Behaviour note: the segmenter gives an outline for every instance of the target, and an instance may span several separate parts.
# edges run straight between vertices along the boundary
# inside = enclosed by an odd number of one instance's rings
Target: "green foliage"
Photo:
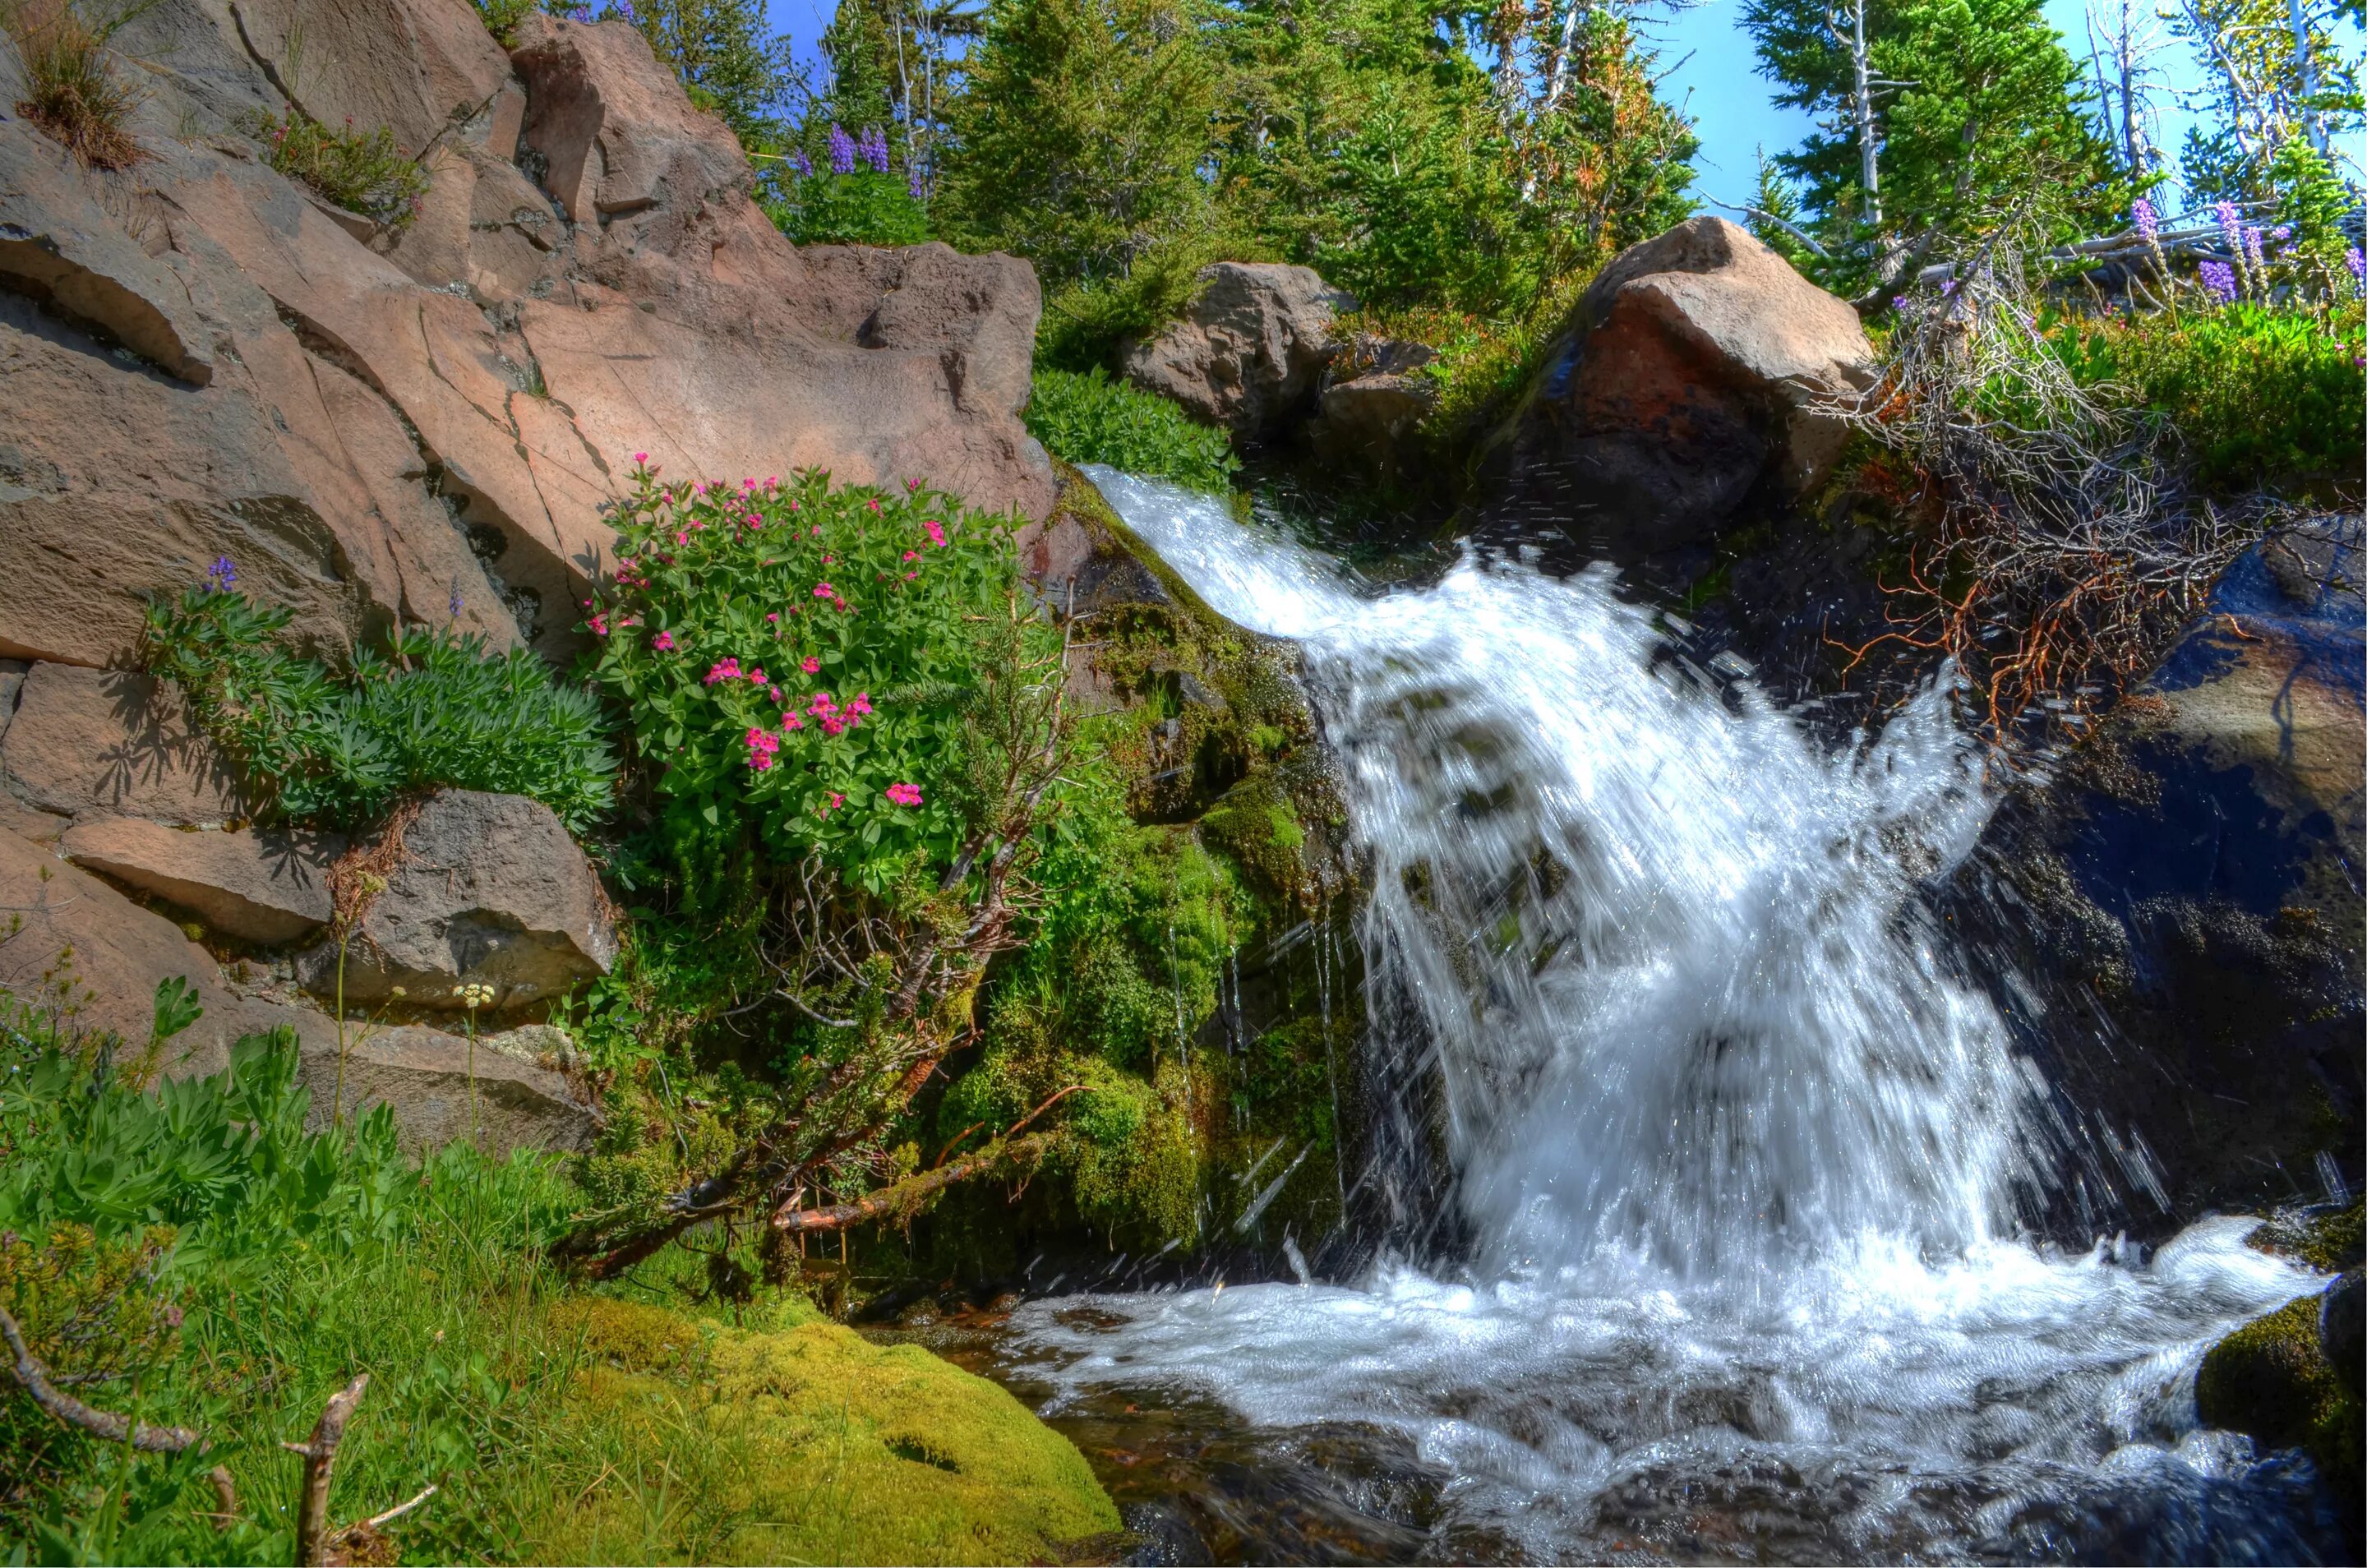
[[[2360,431],[2367,417],[2357,360],[2367,349],[2367,314],[2355,303],[2331,310],[2276,309],[2244,303],[2220,310],[2053,319],[2047,335],[2081,384],[2109,389],[2134,406],[2164,416],[2176,431],[2203,488],[2220,492],[2319,475],[2356,481]]]
[[[540,0],[473,0],[477,12],[490,33],[506,48],[514,42],[515,28],[527,16],[546,9]]]
[[[1200,172],[1217,101],[1217,66],[1201,41],[1197,0],[1009,0],[994,9],[969,70],[969,87],[952,112],[956,156],[944,170],[938,194],[947,229],[980,248],[1013,249],[1031,256],[1052,284],[1104,282],[1121,276],[1162,239],[1205,223],[1210,188]]]
[[[1097,367],[1084,375],[1039,368],[1023,417],[1029,431],[1056,457],[1075,463],[1101,463],[1129,472],[1166,479],[1206,491],[1225,493],[1239,465],[1223,431],[1194,423],[1173,402],[1112,379]]]
[[[73,152],[86,165],[106,170],[126,167],[143,154],[126,129],[139,95],[118,76],[107,41],[122,22],[143,6],[119,6],[112,17],[99,17],[90,0],[0,0],[0,28],[14,45],[21,66],[23,97],[16,102],[17,112]]]
[[[900,246],[919,243],[930,238],[928,213],[911,195],[905,176],[860,168],[853,173],[776,176],[759,203],[776,226],[794,243]]]
[[[877,895],[952,860],[978,798],[966,772],[977,756],[966,724],[985,671],[1044,654],[1048,627],[1025,620],[1014,648],[995,645],[989,621],[1008,628],[1019,579],[1008,523],[914,483],[900,492],[833,485],[816,473],[742,488],[661,483],[644,468],[619,518],[622,539],[614,587],[586,625],[603,641],[594,674],[628,716],[638,758],[651,775],[665,837],[684,860],[726,861],[746,835],[783,865],[816,853],[843,883]]]
[[[206,730],[240,763],[251,789],[268,799],[273,813],[291,820],[361,826],[404,793],[442,786],[527,795],[549,807],[574,833],[585,833],[604,818],[612,800],[614,766],[597,703],[587,692],[558,682],[537,656],[520,648],[492,656],[481,637],[413,626],[395,628],[384,653],[363,649],[344,674],[293,651],[284,640],[290,612],[255,606],[241,593],[207,586],[151,605],[142,649],[148,670],[179,682]]]
[[[368,218],[389,231],[400,231],[414,220],[430,181],[419,163],[402,154],[387,126],[357,133],[349,118],[342,129],[330,128],[293,108],[285,118],[259,111],[245,127],[263,146],[269,166],[335,205]]]

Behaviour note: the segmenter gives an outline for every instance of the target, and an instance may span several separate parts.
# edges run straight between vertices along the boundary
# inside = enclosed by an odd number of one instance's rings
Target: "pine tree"
[[[1783,85],[1777,101],[1820,114],[1819,130],[1774,162],[1800,183],[1808,225],[1827,254],[1816,265],[1829,285],[1886,293],[1925,261],[1965,250],[2001,223],[2060,239],[2094,231],[2124,209],[2127,192],[2111,147],[2085,111],[2089,92],[2081,69],[2043,17],[2042,0],[1865,0],[1861,13],[1841,13],[1815,0],[1750,0],[1744,18],[1756,38],[1761,73]],[[1853,47],[1861,25],[1867,46]]]
[[[672,65],[697,105],[721,117],[749,151],[770,150],[785,141],[789,132],[785,118],[799,80],[787,38],[770,32],[762,0],[634,0],[630,6],[612,2],[608,14],[624,16],[638,25],[659,59]]]

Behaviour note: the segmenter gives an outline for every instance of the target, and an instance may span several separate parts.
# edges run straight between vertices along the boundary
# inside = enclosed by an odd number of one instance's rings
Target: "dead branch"
[[[0,1337],[4,1337],[12,1355],[14,1375],[34,1402],[58,1421],[112,1441],[125,1443],[138,1450],[151,1452],[180,1452],[200,1444],[200,1435],[186,1427],[153,1426],[88,1405],[60,1389],[44,1366],[31,1352],[15,1318],[0,1308]]]
[[[328,1401],[308,1443],[282,1443],[282,1447],[304,1459],[303,1481],[297,1528],[298,1562],[307,1566],[329,1563],[328,1503],[336,1450],[369,1380],[365,1371]]]
[[[1053,1134],[1037,1134],[1013,1142],[1000,1140],[975,1154],[866,1194],[856,1200],[818,1209],[800,1209],[785,1202],[770,1222],[776,1230],[790,1234],[840,1230],[863,1222],[910,1212],[921,1200],[957,1182],[1040,1153],[1051,1143]]]

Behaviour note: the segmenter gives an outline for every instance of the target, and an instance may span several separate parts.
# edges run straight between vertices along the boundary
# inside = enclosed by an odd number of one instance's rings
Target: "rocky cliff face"
[[[547,809],[517,797],[447,795],[428,803],[388,891],[356,925],[346,997],[453,1022],[337,1028],[302,991],[335,992],[330,885],[342,841],[255,831],[236,773],[134,663],[146,603],[201,581],[223,559],[242,592],[292,609],[303,641],[334,651],[404,621],[447,625],[561,659],[573,650],[576,606],[612,547],[606,515],[642,455],[673,475],[729,479],[815,466],[854,483],[924,477],[979,505],[1044,516],[1054,499],[1050,463],[1020,426],[1040,296],[1030,266],[1005,256],[792,247],[750,200],[746,159],[724,125],[697,110],[635,28],[529,17],[505,52],[465,0],[160,0],[116,37],[142,85],[135,165],[94,173],[23,120],[0,116],[0,908],[21,917],[0,947],[0,984],[140,1046],[159,982],[186,976],[206,1011],[164,1049],[166,1072],[214,1070],[238,1033],[286,1025],[298,1033],[316,1111],[386,1100],[413,1142],[437,1142],[476,1124],[488,1146],[581,1145],[591,1120],[551,1051],[473,1047],[454,1033],[456,985],[491,987],[484,1020],[606,966],[616,944],[595,874]],[[413,220],[393,231],[325,202],[269,166],[257,115],[389,130],[430,178]]]
[[[305,636],[334,647],[398,617],[457,625],[559,655],[611,543],[603,514],[643,453],[673,473],[730,478],[819,466],[857,483],[925,475],[980,505],[1043,514],[1053,495],[1048,462],[1018,424],[1040,294],[1025,263],[926,246],[904,253],[797,250],[749,199],[745,162],[727,128],[697,111],[632,28],[530,17],[505,55],[464,0],[166,0],[119,38],[145,70],[139,164],[113,175],[89,173],[25,122],[0,121],[0,552],[19,566],[0,581],[0,655],[102,666],[128,660],[146,595],[188,583],[227,556],[256,595],[295,606]],[[297,107],[329,124],[387,125],[432,177],[415,220],[395,234],[319,199],[268,168],[243,117]]]

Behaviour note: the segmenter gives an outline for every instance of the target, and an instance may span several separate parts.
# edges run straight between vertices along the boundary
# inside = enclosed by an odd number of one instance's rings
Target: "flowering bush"
[[[869,127],[855,138],[832,122],[823,152],[828,167],[819,172],[804,151],[769,162],[760,204],[781,231],[798,243],[845,243],[894,246],[920,243],[930,237],[923,169],[914,164],[900,175],[891,174],[891,150],[884,131]]]
[[[600,641],[595,677],[623,706],[671,830],[679,843],[744,824],[777,860],[797,863],[816,853],[846,882],[878,895],[914,861],[950,862],[968,831],[966,711],[979,685],[982,626],[1008,623],[1018,602],[1015,557],[1005,520],[963,510],[957,498],[918,487],[833,489],[825,474],[723,485],[662,483],[644,461],[622,515],[620,551],[609,586],[588,605],[584,629]]]

